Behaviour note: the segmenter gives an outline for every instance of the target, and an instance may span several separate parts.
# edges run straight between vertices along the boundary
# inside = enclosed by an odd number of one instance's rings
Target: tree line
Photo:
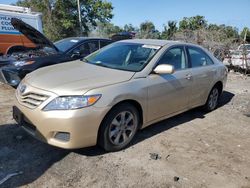
[[[77,0],[18,0],[17,5],[22,6],[29,7],[34,11],[42,12],[43,16],[42,18],[44,31],[45,35],[50,39],[54,41],[67,37],[83,35],[86,36],[92,36],[109,37],[120,32],[132,32],[136,34],[136,38],[168,39],[169,40],[183,40],[189,42],[197,43],[208,47],[213,46],[225,46],[234,43],[238,43],[243,40],[245,32],[247,31],[247,39],[250,43],[250,31],[248,28],[244,28],[242,32],[239,33],[238,29],[235,27],[223,25],[209,24],[208,23],[204,16],[199,15],[191,17],[185,17],[178,22],[176,21],[168,21],[163,26],[162,31],[157,30],[153,22],[149,21],[145,21],[138,26],[134,26],[131,24],[127,24],[122,27],[115,25],[111,22],[113,15],[112,11],[113,9],[112,3],[100,0],[80,0],[80,7],[82,24],[82,28],[80,28],[78,16],[77,4]]]

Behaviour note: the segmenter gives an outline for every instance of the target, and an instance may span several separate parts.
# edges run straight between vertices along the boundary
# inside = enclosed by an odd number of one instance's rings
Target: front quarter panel
[[[95,89],[89,91],[84,95],[89,95],[100,94],[103,96],[96,103],[94,106],[98,108],[109,107],[110,109],[117,104],[123,101],[128,100],[133,100],[139,103],[141,106],[143,110],[143,118],[144,116],[143,122],[146,122],[147,100],[147,94],[148,96],[147,87],[148,89],[147,83],[145,78],[140,78],[136,79],[133,79],[129,81],[116,84],[103,87]]]

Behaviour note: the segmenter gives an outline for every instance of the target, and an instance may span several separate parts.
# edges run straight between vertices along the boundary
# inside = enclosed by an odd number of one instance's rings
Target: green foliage
[[[235,27],[229,26],[223,25],[225,24],[219,25],[213,24],[209,24],[207,28],[207,30],[212,32],[216,32],[220,35],[220,39],[223,40],[231,39],[234,40],[238,40],[239,38],[238,29]]]
[[[174,35],[177,31],[178,30],[177,23],[176,21],[168,21],[168,24],[166,25],[164,25],[164,29],[161,35],[162,40],[163,39],[167,39],[170,40]]]
[[[190,17],[184,17],[179,23],[179,29],[182,30],[195,30],[205,28],[207,25],[207,21],[206,21],[204,16],[196,15],[198,16]]]
[[[155,29],[155,27],[153,23],[149,21],[144,21],[146,22],[141,23],[139,30],[138,36],[139,38],[143,38],[147,39],[148,38],[155,39],[159,39],[160,37],[160,33],[159,31]]]
[[[244,27],[240,34],[241,39],[244,40],[246,34],[246,41],[250,43],[250,29],[246,27]]]
[[[139,30],[136,28],[131,24],[125,24],[123,28],[124,31],[129,32],[133,32]]]
[[[123,31],[123,29],[118,26],[115,25],[111,23],[99,22],[98,21],[96,29],[91,33],[93,36],[97,36],[102,37],[109,38],[113,35]]]
[[[231,26],[212,24],[207,24],[207,21],[204,16],[201,16],[197,15],[199,16],[189,17],[184,17],[179,23],[179,27],[178,31],[175,35],[174,33],[174,38],[180,40],[184,40],[188,42],[193,42],[202,45],[206,44],[207,46],[220,45],[227,45],[233,42],[237,42],[239,40],[239,36],[237,28]]]
[[[42,12],[43,16],[43,23],[44,31],[47,37],[54,41],[63,38],[73,36],[77,36],[81,33],[79,23],[77,4],[77,0],[18,0],[17,5],[21,6],[30,7],[34,11]],[[95,28],[98,22],[107,23],[113,17],[112,12],[113,8],[111,3],[105,1],[99,0],[80,0],[80,5],[82,25],[83,28],[81,28],[83,35],[87,36],[91,28]]]

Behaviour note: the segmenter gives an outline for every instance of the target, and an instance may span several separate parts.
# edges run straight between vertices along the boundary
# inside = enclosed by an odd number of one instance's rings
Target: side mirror
[[[166,64],[160,64],[162,65],[158,65],[153,71],[154,73],[159,74],[170,74],[174,73],[174,67],[172,65]]]
[[[81,55],[79,50],[74,50],[71,55],[72,58],[77,58],[81,56],[79,55]]]

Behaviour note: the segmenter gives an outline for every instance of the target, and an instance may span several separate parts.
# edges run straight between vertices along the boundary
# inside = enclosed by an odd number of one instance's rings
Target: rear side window
[[[83,57],[84,57],[90,54],[89,48],[87,43],[84,43],[74,49],[71,53],[74,53],[79,52],[80,56]]]
[[[90,42],[86,42],[75,48],[72,52],[72,53],[77,52],[79,52],[81,57],[84,57],[90,54],[91,53],[92,53],[99,49],[99,42],[97,41],[88,41]]]
[[[101,48],[113,42],[110,41],[106,41],[104,40],[102,41],[101,39],[100,44],[100,48]]]
[[[202,50],[198,48],[194,47],[188,47],[188,51],[192,67],[198,67],[214,64],[210,57]]]
[[[158,63],[159,64],[166,64],[173,65],[176,71],[177,70],[183,69],[187,68],[187,65],[185,55],[184,48],[182,47],[175,47],[166,51],[166,52],[163,56]]]
[[[87,42],[87,46],[86,46],[88,49],[90,53],[92,53],[99,49],[99,45],[98,41],[89,41],[91,42]]]

